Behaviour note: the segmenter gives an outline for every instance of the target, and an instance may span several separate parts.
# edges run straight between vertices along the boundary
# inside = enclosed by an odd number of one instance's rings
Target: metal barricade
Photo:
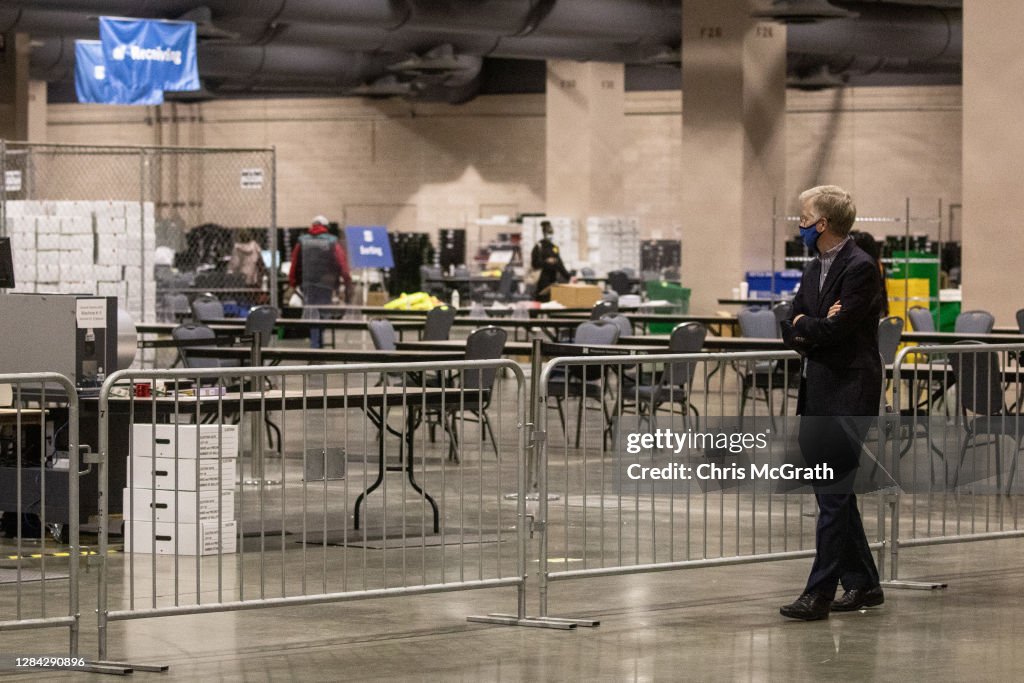
[[[794,428],[800,363],[796,352],[772,352],[555,357],[544,366],[537,383],[538,451],[540,617],[584,625],[596,625],[594,619],[558,619],[548,616],[548,593],[551,582],[582,578],[701,567],[709,567],[813,557],[816,505],[808,487],[792,494],[784,487],[713,482],[719,475],[727,480],[731,473],[706,469],[707,479],[691,470],[689,477],[642,489],[623,478],[623,446],[630,430],[704,433],[715,425],[736,424],[751,432]],[[866,532],[881,564],[885,528],[883,494],[873,493],[875,518],[865,514]],[[880,429],[864,443],[872,451],[883,452],[883,435]],[[711,458],[700,463],[709,468],[716,462]]]
[[[67,377],[56,373],[0,374],[0,508],[3,512],[3,559],[0,568],[0,604],[4,604],[0,620],[0,632],[59,627],[69,629],[68,655],[77,657],[79,642],[79,574],[80,550],[79,485],[79,404],[75,387]],[[13,641],[9,636],[0,650],[25,656],[43,654],[39,639]]]
[[[517,613],[472,620],[537,626],[525,616],[527,517],[524,495],[526,486],[524,373],[514,361],[496,360],[467,362],[121,371],[106,379],[99,398],[102,501],[98,608],[99,658],[107,659],[110,621],[499,587],[517,587]],[[125,555],[106,555],[113,546],[106,525],[119,500],[124,511]],[[123,476],[124,490],[110,482]]]
[[[892,369],[892,436],[888,455],[892,471],[899,472],[900,489],[890,500],[891,540],[888,586],[929,590],[946,586],[943,582],[900,580],[900,549],[934,545],[1011,538],[1024,536],[1020,497],[1024,484],[1015,475],[1024,433],[1024,416],[1020,415],[1024,396],[1024,377],[1020,366],[1024,344],[965,344],[905,347],[898,355]]]

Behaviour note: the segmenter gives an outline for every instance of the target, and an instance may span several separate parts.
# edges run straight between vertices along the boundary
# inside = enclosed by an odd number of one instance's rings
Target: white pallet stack
[[[215,425],[133,424],[132,429],[132,455],[128,467],[130,488],[123,490],[124,538],[125,552],[168,554],[190,556],[237,552],[237,527],[234,490],[237,475],[238,425]]]
[[[600,274],[606,274],[611,271],[628,267],[639,273],[640,259],[640,238],[639,221],[636,217],[593,216],[587,218],[586,225],[587,251],[587,264]]]
[[[568,270],[578,269],[580,265],[580,257],[579,226],[577,221],[571,218],[549,216],[551,217],[525,217],[523,221],[521,246],[524,260],[528,266],[534,245],[543,238],[540,222],[545,220],[550,221],[554,232],[552,239],[558,248],[564,264]]]
[[[17,288],[12,291],[34,293],[76,293],[118,297],[119,305],[139,321],[154,315],[156,307],[156,286],[152,268],[152,259],[156,246],[154,206],[152,202],[23,200],[6,202],[6,235],[11,236]]]

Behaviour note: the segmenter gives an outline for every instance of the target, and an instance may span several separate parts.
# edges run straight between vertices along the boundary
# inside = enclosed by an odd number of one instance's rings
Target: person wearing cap
[[[292,251],[289,283],[292,288],[301,288],[304,301],[304,318],[320,319],[319,306],[330,305],[342,279],[345,285],[344,300],[349,301],[352,282],[348,267],[346,254],[337,237],[328,231],[328,219],[320,214],[314,218],[307,234],[303,235]],[[310,332],[310,344],[312,348],[322,348],[322,328],[312,328]]]
[[[551,222],[544,219],[541,223],[543,238],[536,243],[531,254],[531,267],[538,274],[535,289],[535,300],[545,302],[550,301],[550,286],[558,282],[567,282],[571,277],[563,262],[557,246],[552,239],[554,231]]]

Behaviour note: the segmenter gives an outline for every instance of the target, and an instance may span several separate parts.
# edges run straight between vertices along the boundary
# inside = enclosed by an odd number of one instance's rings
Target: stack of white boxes
[[[525,264],[529,267],[533,246],[543,237],[540,223],[545,220],[550,222],[554,231],[552,239],[558,248],[564,264],[568,270],[578,269],[580,261],[579,228],[576,220],[565,217],[524,217],[522,226],[521,248]]]
[[[140,321],[155,315],[156,287],[152,266],[156,246],[154,206],[152,202],[100,201],[24,201],[6,201],[6,233],[13,240],[16,292],[36,292],[76,293],[118,297],[119,305]]]
[[[237,527],[234,490],[237,471],[238,441],[238,425],[214,425],[134,424],[132,431],[132,458],[128,464],[131,489],[123,490],[124,530],[125,552],[190,555],[206,555],[237,552]]]
[[[634,217],[588,217],[586,224],[588,263],[598,273],[605,274],[610,271],[629,267],[639,274],[640,256],[639,220]]]

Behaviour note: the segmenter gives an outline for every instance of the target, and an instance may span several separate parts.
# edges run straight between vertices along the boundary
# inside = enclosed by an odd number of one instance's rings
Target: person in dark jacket
[[[541,222],[543,238],[535,244],[531,256],[531,265],[533,269],[540,272],[536,283],[535,300],[545,302],[550,300],[550,286],[560,281],[567,282],[570,276],[560,256],[559,248],[552,242],[553,228],[550,222],[545,220]]]
[[[340,282],[345,281],[344,300],[349,301],[352,282],[344,249],[336,237],[328,232],[328,221],[323,215],[315,216],[308,234],[303,235],[293,249],[289,274],[289,283],[292,288],[301,288],[304,302],[304,318],[320,319],[319,305],[331,305],[334,293],[339,289]],[[310,344],[312,348],[322,348],[322,328],[312,328],[310,332]]]
[[[884,600],[877,570],[863,527],[851,481],[856,473],[862,439],[871,418],[878,416],[882,383],[882,369],[877,340],[878,321],[882,303],[882,285],[877,261],[855,245],[849,235],[857,214],[851,195],[837,186],[819,186],[801,193],[800,231],[805,243],[818,257],[806,268],[793,303],[792,318],[781,323],[784,342],[803,356],[797,411],[800,416],[800,448],[807,465],[822,463],[834,468],[838,486],[814,486],[819,512],[816,530],[816,556],[804,591],[796,601],[779,609],[782,616],[804,620],[826,619],[831,611],[851,611],[882,604]],[[840,581],[845,592],[837,601],[834,596]]]
[[[884,265],[881,260],[882,251],[879,242],[869,233],[855,230],[851,232],[851,237],[858,247],[864,251],[876,261],[882,278],[883,296],[880,317],[887,317],[889,313],[888,296]]]

